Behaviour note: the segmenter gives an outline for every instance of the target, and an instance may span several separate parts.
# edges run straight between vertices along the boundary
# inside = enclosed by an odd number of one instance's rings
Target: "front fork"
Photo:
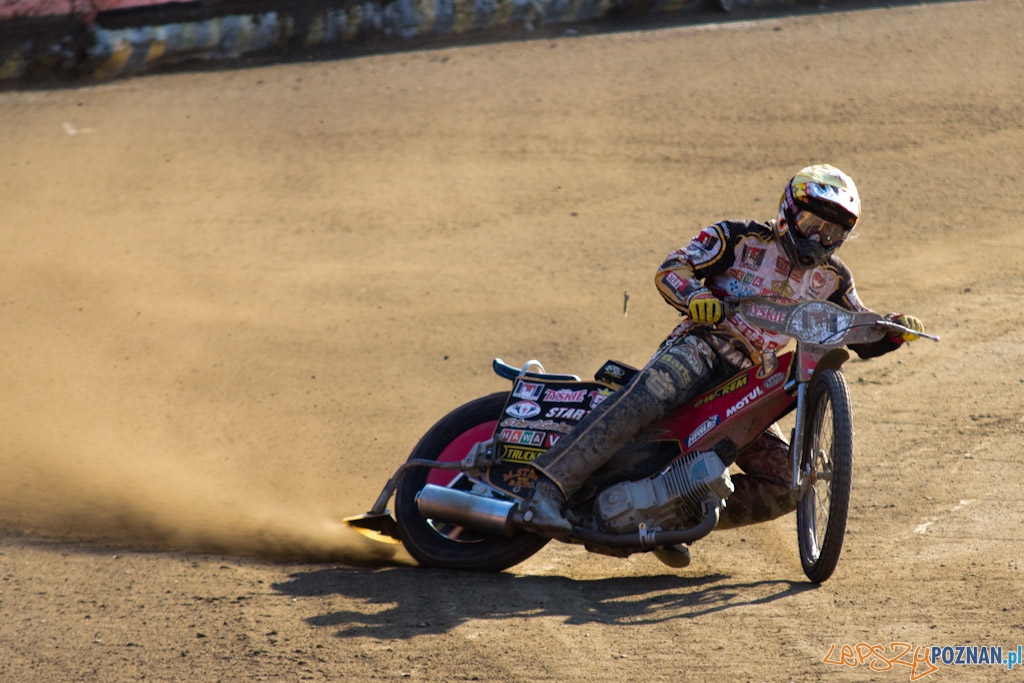
[[[790,447],[792,474],[790,492],[794,501],[800,500],[809,483],[809,479],[801,470],[801,455],[804,450],[804,444],[806,429],[806,412],[805,401],[808,382],[799,382],[796,387],[797,395],[795,422]]]
[[[812,482],[813,461],[809,463],[806,471],[801,471],[801,455],[805,450],[807,414],[808,408],[806,404],[808,387],[815,374],[826,369],[840,369],[844,362],[849,359],[849,353],[843,348],[828,348],[806,344],[798,345],[794,362],[797,374],[791,381],[796,383],[796,409],[795,423],[790,446],[792,473],[790,492],[795,502],[800,500]]]

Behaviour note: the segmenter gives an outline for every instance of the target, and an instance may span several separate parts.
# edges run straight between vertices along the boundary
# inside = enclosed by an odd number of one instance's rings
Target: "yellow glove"
[[[717,298],[708,291],[704,291],[691,297],[688,303],[688,310],[690,318],[696,323],[709,324],[713,324],[719,322],[722,318],[724,313],[722,301]]]
[[[924,332],[925,328],[921,320],[913,316],[902,314],[893,314],[888,316],[891,321],[902,326],[909,328],[917,332]],[[918,335],[907,332],[895,333],[892,336],[905,342],[911,342],[920,339]]]

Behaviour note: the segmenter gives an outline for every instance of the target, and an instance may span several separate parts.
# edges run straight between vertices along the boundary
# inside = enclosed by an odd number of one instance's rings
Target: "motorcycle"
[[[672,567],[690,564],[687,546],[712,533],[733,489],[729,469],[739,451],[787,414],[795,413],[790,440],[791,479],[790,492],[796,504],[798,546],[803,571],[812,582],[821,583],[833,574],[842,550],[850,498],[853,457],[853,426],[849,390],[841,368],[850,355],[842,346],[875,341],[890,333],[908,333],[938,341],[938,337],[913,331],[875,313],[850,311],[823,300],[794,302],[768,297],[731,297],[725,301],[728,316],[738,310],[750,324],[794,338],[795,350],[763,354],[760,362],[690,400],[636,436],[604,465],[567,502],[566,516],[574,524],[571,536],[563,541],[584,545],[588,551],[622,557],[638,552],[652,552]],[[355,529],[380,540],[402,543],[413,558],[425,566],[499,572],[525,560],[552,540],[531,531],[520,505],[538,477],[530,462],[567,434],[592,408],[625,385],[639,370],[617,361],[607,361],[589,382],[575,375],[548,373],[536,359],[517,368],[495,358],[494,373],[512,383],[511,389],[481,397],[453,410],[427,432],[385,486],[369,513],[344,520]],[[394,517],[386,507],[394,494]]]

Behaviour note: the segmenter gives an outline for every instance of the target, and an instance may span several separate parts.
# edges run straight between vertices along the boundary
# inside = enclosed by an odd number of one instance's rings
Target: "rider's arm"
[[[669,254],[655,274],[655,285],[665,300],[674,307],[684,313],[689,313],[689,303],[693,298],[709,291],[703,282],[704,278],[724,271],[732,266],[735,258],[730,240],[730,223],[723,222],[703,229],[687,246]]]
[[[837,290],[827,300],[848,310],[858,312],[873,312],[860,299],[856,290],[851,272],[848,267],[837,258],[833,256],[832,265],[837,268],[839,275],[839,284]],[[874,358],[895,350],[904,344],[903,338],[886,335],[879,340],[874,342],[859,344],[849,344],[848,348],[856,353],[860,359]]]
[[[862,359],[874,358],[897,349],[904,343],[903,339],[899,337],[894,338],[890,335],[886,335],[879,340],[875,342],[860,344],[849,344],[848,348],[857,353],[858,357]]]

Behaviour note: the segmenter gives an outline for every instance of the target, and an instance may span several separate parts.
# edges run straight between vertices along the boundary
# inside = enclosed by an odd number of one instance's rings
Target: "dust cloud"
[[[182,467],[170,459],[153,458],[144,466],[138,462],[125,466],[29,448],[8,442],[0,458],[4,474],[0,486],[0,525],[11,531],[25,531],[42,537],[129,546],[149,550],[179,550],[250,556],[277,561],[376,563],[401,560],[399,546],[368,541],[345,525],[338,514],[307,502],[289,505],[267,499],[266,492],[244,488],[238,481]]]
[[[394,559],[399,546],[367,541],[341,521],[340,515],[307,502],[289,505],[267,499],[266,492],[244,488],[238,481],[182,467],[172,460],[153,458],[144,466],[137,462],[124,466],[51,452],[28,449],[9,442],[0,458],[4,474],[0,486],[0,525],[14,531],[26,531],[44,537],[128,546],[151,550],[180,550],[242,555],[282,561],[373,563]]]
[[[336,370],[339,346],[331,329],[345,312],[335,302],[348,274],[333,261],[315,268],[317,250],[282,251],[281,221],[262,221],[266,212],[253,207],[242,230],[237,216],[263,196],[244,182],[246,200],[206,202],[188,179],[207,189],[218,182],[204,156],[179,164],[164,178],[168,163],[147,143],[106,154],[103,135],[122,126],[116,119],[88,123],[97,133],[69,139],[56,123],[108,90],[42,95],[41,114],[8,110],[0,135],[10,193],[28,198],[12,204],[3,219],[4,246],[0,266],[0,529],[48,538],[155,549],[228,553],[278,560],[360,562],[401,561],[400,547],[371,542],[341,523],[343,517],[364,512],[387,475],[373,470],[357,481],[342,465],[339,453],[374,437],[351,429],[358,423]],[[182,151],[206,148],[197,138],[173,136]],[[168,207],[193,207],[178,215]],[[23,142],[36,132],[40,143]]]
[[[330,465],[337,433],[337,412],[318,411],[303,401],[323,402],[333,391],[329,386],[316,396],[286,368],[269,380],[251,369],[260,354],[285,353],[275,348],[239,353],[238,331],[233,345],[221,343],[222,332],[191,328],[186,314],[173,324],[155,323],[128,334],[113,311],[83,312],[75,323],[59,320],[68,295],[64,293],[41,314],[36,305],[7,305],[9,324],[1,337],[6,351],[0,367],[6,382],[0,402],[0,528],[47,538],[161,550],[182,550],[253,556],[272,560],[331,561],[361,563],[393,560],[401,546],[372,542],[343,524],[342,517],[364,511],[366,504]]]

